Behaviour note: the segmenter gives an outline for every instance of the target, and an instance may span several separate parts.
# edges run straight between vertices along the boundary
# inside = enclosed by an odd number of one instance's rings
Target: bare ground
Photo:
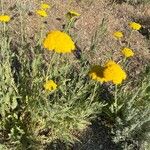
[[[128,25],[130,21],[134,21],[138,22],[142,24],[143,28],[140,32],[136,32],[131,36],[130,41],[130,47],[136,52],[135,57],[141,56],[143,60],[149,61],[149,57],[150,51],[149,52],[150,45],[148,42],[149,38],[150,26],[150,8],[149,10],[150,4],[133,6],[125,3],[120,4],[112,3],[107,0],[97,0],[93,1],[81,0],[83,1],[77,0],[70,3],[66,0],[48,0],[44,2],[51,4],[52,8],[48,11],[49,17],[41,20],[35,13],[38,8],[40,4],[40,0],[36,0],[32,1],[28,0],[10,0],[6,0],[4,6],[5,12],[11,15],[13,19],[9,25],[13,33],[16,37],[15,41],[19,37],[21,32],[25,33],[29,38],[28,42],[32,44],[35,43],[31,40],[37,37],[35,36],[40,33],[41,24],[44,24],[43,31],[45,35],[49,30],[58,29],[62,30],[63,26],[66,22],[65,14],[70,10],[74,10],[80,13],[81,15],[77,21],[74,28],[71,30],[71,34],[76,42],[78,46],[84,53],[88,54],[89,58],[88,58],[92,63],[97,62],[101,63],[108,59],[108,55],[112,50],[113,54],[113,59],[118,60],[120,57],[120,51],[121,47],[126,45],[126,43],[129,39],[130,30]],[[105,22],[103,27],[107,30],[98,37],[98,46],[95,55],[91,49],[91,42],[92,38],[96,31],[101,31],[102,29],[101,24],[103,20]],[[112,33],[117,30],[122,30],[125,34],[125,38],[123,39],[122,46],[113,38]],[[21,31],[22,26],[25,30]],[[19,20],[22,19],[22,22]]]

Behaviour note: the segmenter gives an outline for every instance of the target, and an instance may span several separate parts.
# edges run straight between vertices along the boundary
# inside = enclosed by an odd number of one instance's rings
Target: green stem
[[[114,108],[115,114],[117,114],[118,108],[118,100],[117,96],[118,90],[117,85],[115,85],[115,90],[114,101],[115,99],[114,104]]]
[[[70,28],[71,28],[72,23],[74,22],[74,18],[71,18],[68,23],[66,27],[65,28],[64,32],[68,33]]]
[[[48,68],[46,73],[46,77],[45,75],[46,79],[48,79],[49,75],[50,68],[51,68],[54,62],[53,62],[55,59],[56,54],[54,52],[51,58],[50,62],[48,62]]]
[[[96,83],[94,87],[92,97],[91,96],[90,104],[93,102],[95,95],[98,85],[98,83]]]
[[[6,29],[6,23],[4,21],[3,25],[3,29],[4,41],[4,45],[6,49],[7,47],[7,42]]]
[[[128,48],[130,46],[130,42],[133,31],[133,29],[130,34],[128,39],[127,46]]]
[[[126,62],[127,58],[125,57],[122,61],[122,65],[125,67],[126,66]]]

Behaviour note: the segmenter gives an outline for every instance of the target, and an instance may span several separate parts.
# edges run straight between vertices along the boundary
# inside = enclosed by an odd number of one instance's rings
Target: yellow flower
[[[116,64],[115,62],[110,60],[110,61],[107,62],[104,66],[104,67],[99,66],[97,65],[93,67],[89,73],[89,75],[92,79],[102,83],[105,82],[112,82],[117,85],[117,84],[121,84],[124,79],[126,79],[126,75],[127,76],[125,72],[124,71],[120,66],[121,65]]]
[[[69,11],[66,15],[68,19],[72,19],[72,18],[80,16],[80,14],[74,11]]]
[[[42,3],[40,7],[40,8],[45,10],[50,8],[50,5],[46,4],[47,3]]]
[[[117,84],[121,84],[123,80],[125,80],[127,76],[124,70],[122,70],[121,66],[113,61],[111,60],[109,61],[105,64],[105,65],[103,73],[106,83],[107,82],[111,81],[112,82],[117,85]]]
[[[9,22],[10,20],[10,16],[6,15],[0,15],[0,22]]]
[[[43,84],[45,85],[43,85],[45,90],[52,91],[57,89],[57,84],[52,80],[48,80]]]
[[[45,39],[44,38],[43,44],[44,48],[48,49],[49,50],[53,50],[58,53],[71,53],[74,49],[75,51],[75,45],[71,38],[67,33],[56,30],[52,30],[54,31],[50,31]]]
[[[37,14],[43,17],[47,17],[48,16],[45,10],[37,10],[36,13]]]
[[[134,56],[134,52],[129,48],[124,48],[122,51],[122,53],[126,58]]]
[[[134,30],[140,30],[142,26],[138,23],[134,22],[132,22],[128,25]]]
[[[89,73],[90,78],[93,80],[95,80],[102,83],[105,81],[103,74],[103,70],[104,68],[98,65],[96,65],[92,67]]]
[[[119,39],[123,37],[123,33],[120,31],[115,31],[117,32],[113,32],[115,33],[113,34],[116,39]]]

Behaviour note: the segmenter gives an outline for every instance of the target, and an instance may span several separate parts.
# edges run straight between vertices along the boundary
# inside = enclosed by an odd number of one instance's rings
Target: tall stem
[[[93,102],[97,88],[98,87],[98,83],[96,83],[94,87],[93,93],[90,101],[90,104]]]
[[[114,104],[114,108],[115,114],[117,114],[118,108],[118,99],[117,95],[118,91],[117,85],[115,85],[115,90],[114,101],[115,99]]]
[[[131,30],[128,40],[127,45],[128,48],[130,46],[130,42],[133,31]]]
[[[74,22],[74,18],[71,18],[67,24],[67,26],[65,28],[64,32],[68,33],[69,31],[69,30]]]

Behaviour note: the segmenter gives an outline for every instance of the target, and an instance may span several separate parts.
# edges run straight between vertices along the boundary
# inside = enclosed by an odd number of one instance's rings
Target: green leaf
[[[14,110],[17,106],[18,104],[16,96],[15,98],[14,96],[11,104],[11,108]]]

